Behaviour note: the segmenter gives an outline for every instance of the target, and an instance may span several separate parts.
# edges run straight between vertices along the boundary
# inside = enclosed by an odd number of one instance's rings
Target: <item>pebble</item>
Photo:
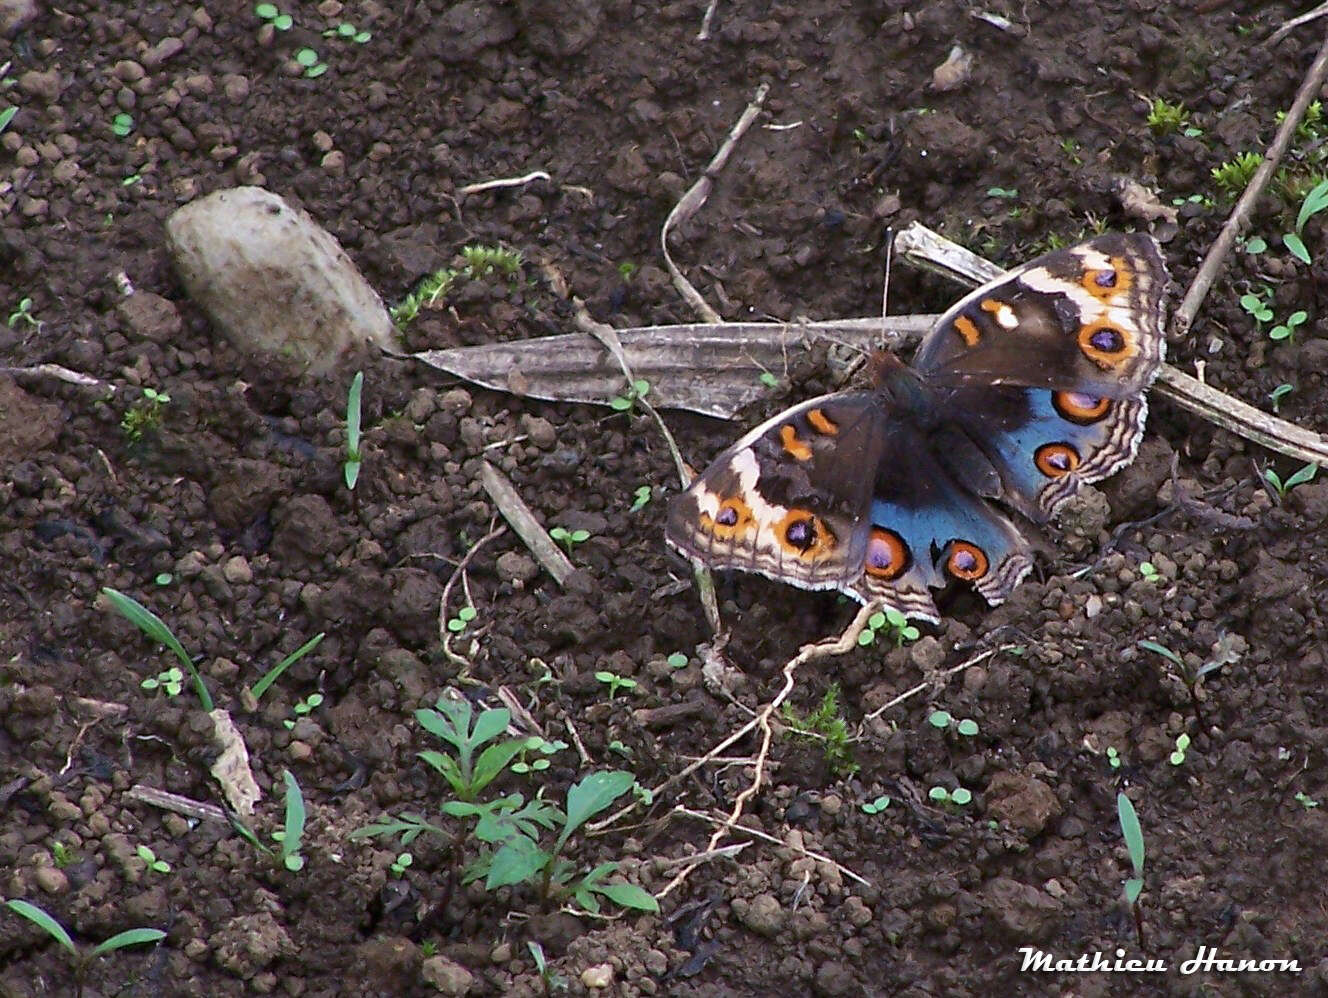
[[[49,894],[63,894],[67,892],[69,887],[68,878],[62,870],[52,866],[41,866],[34,869],[33,878],[34,884],[43,892]]]
[[[587,967],[580,975],[581,983],[588,988],[606,988],[613,982],[614,972],[612,965],[606,963]]]
[[[474,977],[465,967],[439,954],[424,961],[421,970],[421,977],[441,994],[455,998],[459,998],[467,993],[474,983]]]

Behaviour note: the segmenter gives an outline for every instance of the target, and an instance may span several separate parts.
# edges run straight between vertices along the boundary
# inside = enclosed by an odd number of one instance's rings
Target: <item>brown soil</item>
[[[421,839],[405,878],[388,873],[397,843],[346,837],[386,813],[437,813],[444,784],[416,755],[434,746],[412,717],[450,685],[489,705],[506,686],[549,737],[572,743],[539,778],[554,800],[591,768],[626,768],[656,787],[770,701],[798,645],[841,630],[852,611],[842,600],[744,576],[720,583],[738,702],[704,684],[696,646],[708,636],[685,570],[662,544],[663,501],[676,482],[662,440],[645,418],[470,389],[417,364],[375,357],[315,381],[243,357],[217,337],[177,284],[164,251],[163,222],[178,205],[219,187],[258,183],[299,202],[335,235],[389,302],[471,244],[504,244],[525,254],[520,275],[468,282],[409,328],[411,350],[568,332],[570,311],[545,278],[550,265],[600,318],[619,326],[693,320],[660,269],[658,230],[762,81],[772,84],[764,125],[751,131],[676,252],[698,289],[729,318],[866,315],[879,308],[882,228],[917,218],[1007,266],[1095,229],[1134,227],[1111,192],[1118,174],[1185,202],[1165,252],[1184,287],[1228,211],[1209,169],[1268,142],[1318,43],[1313,24],[1267,53],[1255,45],[1294,12],[1291,4],[1014,3],[1004,32],[957,2],[718,4],[712,39],[697,40],[705,4],[616,0],[299,3],[290,32],[272,34],[245,3],[177,5],[72,0],[43,8],[0,52],[0,103],[21,109],[0,140],[0,306],[31,309],[0,330],[7,365],[59,364],[114,386],[113,394],[40,376],[0,381],[0,654],[0,894],[39,902],[86,943],[138,924],[166,929],[164,945],[115,953],[89,968],[90,995],[540,994],[526,940],[538,940],[575,995],[586,970],[610,964],[613,994],[1310,994],[1328,986],[1323,888],[1328,844],[1325,701],[1328,482],[1271,496],[1258,470],[1293,465],[1159,403],[1140,459],[1087,504],[1044,571],[995,612],[967,595],[949,601],[947,622],[901,650],[864,649],[802,670],[793,702],[805,714],[834,682],[851,731],[885,701],[988,648],[1005,649],[860,726],[851,777],[832,772],[818,744],[779,734],[748,820],[779,840],[700,867],[651,914],[607,920],[543,911],[531,891],[455,886],[449,850]],[[1321,430],[1328,408],[1323,252],[1305,267],[1280,248],[1294,209],[1272,194],[1253,224],[1275,249],[1237,256],[1172,361],[1260,407],[1283,382],[1282,414]],[[139,687],[173,660],[98,601],[104,585],[135,595],[171,625],[244,735],[264,797],[253,823],[265,841],[281,824],[283,769],[296,774],[311,813],[302,873],[281,871],[223,824],[193,821],[125,798],[137,783],[216,804],[209,725],[189,687],[174,698]],[[672,809],[725,814],[752,769],[718,761],[571,851],[580,865],[620,858],[626,877],[657,892],[713,829]],[[476,619],[465,672],[440,651],[437,602],[458,561],[494,520],[478,471],[482,454],[501,465],[543,522],[588,530],[565,590],[537,570],[510,532],[485,547],[468,566]],[[1137,804],[1148,848],[1141,912],[1148,955],[1168,961],[1168,974],[1022,974],[1022,946],[1066,956],[1141,952],[1121,891],[1129,870],[1115,809],[1121,787]],[[0,995],[71,994],[66,954],[34,925],[0,913]],[[353,503],[340,477],[345,388],[365,369],[366,463]],[[1182,681],[1139,641],[1160,641],[1197,668],[1226,636],[1239,657],[1203,680],[1201,725]],[[1200,944],[1232,957],[1296,959],[1301,974],[1179,973]],[[893,311],[939,310],[958,289],[895,268]],[[686,455],[701,464],[739,429],[672,413]],[[1279,319],[1300,307],[1310,320],[1278,344],[1236,302],[1267,287]],[[248,712],[240,690],[318,631],[328,636]],[[130,442],[120,423],[145,386],[170,393],[161,423]],[[971,80],[953,93],[931,90],[932,73],[957,41],[974,57]],[[1146,98],[1184,103],[1196,135],[1149,130]],[[829,368],[816,357],[766,412],[829,386]],[[535,170],[554,178],[458,200],[458,186]],[[935,707],[978,722],[978,736],[948,735],[927,722]],[[964,808],[934,805],[928,790],[963,785],[975,798]],[[632,675],[638,687],[610,701],[595,671]],[[343,19],[373,33],[364,45],[321,35]],[[331,69],[309,80],[292,56],[314,46]],[[1291,168],[1310,175],[1321,139],[1306,137]],[[287,730],[296,702],[317,691],[324,704]],[[798,844],[834,859],[870,885],[803,857]],[[167,875],[145,869],[138,844],[172,865]],[[1181,766],[1167,760],[1182,732],[1193,739]],[[630,512],[639,485],[655,486],[654,502]],[[113,134],[117,112],[133,115],[130,135]],[[660,720],[635,711],[685,704]]]

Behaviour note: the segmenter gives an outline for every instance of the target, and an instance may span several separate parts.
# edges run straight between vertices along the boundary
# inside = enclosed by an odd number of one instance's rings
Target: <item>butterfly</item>
[[[1108,233],[1036,259],[968,294],[948,310],[924,338],[909,367],[887,354],[879,355],[874,388],[825,395],[796,405],[758,426],[720,454],[669,507],[665,539],[683,554],[712,568],[750,571],[809,590],[835,590],[933,624],[941,620],[931,591],[957,581],[970,584],[993,606],[1003,602],[1032,567],[1033,546],[1009,513],[1040,525],[1083,486],[1108,477],[1134,460],[1148,414],[1145,393],[1163,363],[1166,263],[1155,240],[1144,234]]]

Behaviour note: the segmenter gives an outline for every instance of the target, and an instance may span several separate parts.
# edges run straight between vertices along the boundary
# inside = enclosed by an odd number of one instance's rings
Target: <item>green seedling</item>
[[[608,743],[607,749],[616,753],[629,760],[634,759],[634,752],[620,740],[613,740]]]
[[[1151,100],[1147,117],[1147,125],[1154,134],[1162,136],[1179,131],[1185,124],[1186,110],[1183,104],[1172,104],[1159,97]]]
[[[872,614],[863,630],[859,633],[857,641],[860,647],[874,644],[878,633],[884,630],[893,635],[896,647],[902,646],[906,641],[915,641],[920,633],[917,627],[909,625],[906,617],[896,609],[888,609],[884,611]]]
[[[1292,338],[1297,328],[1307,322],[1308,314],[1303,310],[1297,310],[1289,315],[1284,322],[1273,327],[1269,332],[1269,336],[1274,342]]]
[[[1180,656],[1165,646],[1151,640],[1139,640],[1138,646],[1159,655],[1171,664],[1189,692],[1196,719],[1201,727],[1207,728],[1198,695],[1198,688],[1205,677],[1226,665],[1238,661],[1240,656],[1235,647],[1235,638],[1225,633],[1220,636],[1214,649],[1212,658],[1197,668],[1192,667]]]
[[[589,531],[584,529],[569,530],[561,526],[555,526],[548,532],[551,538],[562,545],[570,556],[575,546],[588,540],[591,536]]]
[[[454,634],[459,634],[464,631],[469,624],[477,618],[478,612],[473,606],[466,606],[459,609],[455,617],[450,618],[446,624],[447,630]]]
[[[457,271],[443,268],[428,275],[419,282],[418,286],[399,303],[388,310],[394,323],[399,329],[403,329],[416,318],[422,309],[435,307],[439,300],[447,295],[460,275]]]
[[[1268,245],[1265,239],[1260,236],[1252,236],[1247,239],[1243,240],[1242,244],[1245,252],[1252,255],[1258,255],[1264,252],[1268,249]]]
[[[527,940],[527,947],[532,956],[546,996],[558,992],[567,991],[568,985],[566,980],[552,971],[548,966],[546,956],[540,943],[533,940]]]
[[[618,412],[627,412],[634,408],[637,401],[644,398],[650,390],[649,382],[645,379],[636,379],[631,384],[628,391],[624,395],[612,397],[609,401],[609,407]]]
[[[770,371],[763,371],[758,380],[761,384],[767,388],[772,389],[779,387],[779,378]]]
[[[170,697],[176,696],[182,691],[184,674],[178,667],[173,667],[160,673],[156,676],[147,678],[141,681],[140,686],[143,690],[151,692],[162,690]]]
[[[456,756],[432,750],[420,752],[419,757],[444,777],[460,801],[469,802],[506,768],[514,758],[527,747],[525,738],[496,741],[506,730],[511,718],[510,712],[506,708],[486,709],[475,719],[469,701],[463,699],[458,702],[441,696],[436,703],[437,710],[422,709],[415,712],[416,719],[425,730],[451,745],[456,751]],[[482,748],[477,758],[475,750]]]
[[[874,815],[883,812],[889,805],[891,801],[890,797],[885,795],[881,795],[870,801],[865,802],[861,804],[861,810],[868,815]]]
[[[641,485],[634,490],[634,499],[629,511],[633,513],[638,512],[651,502],[653,495],[652,487],[648,485]]]
[[[1310,810],[1319,806],[1319,802],[1303,792],[1298,792],[1294,795],[1294,799],[1302,805],[1306,810]]]
[[[33,299],[29,297],[25,297],[20,300],[16,309],[9,314],[6,325],[12,329],[20,322],[27,322],[32,329],[39,331],[43,323],[32,315]]]
[[[335,27],[322,32],[324,37],[335,38],[360,44],[365,44],[372,38],[371,33],[365,30],[357,29],[354,25],[347,22],[342,22]]]
[[[840,777],[852,775],[860,768],[853,758],[850,746],[851,742],[847,723],[841,715],[838,701],[840,690],[838,683],[832,683],[827,689],[819,705],[805,717],[799,715],[791,705],[786,703],[781,706],[781,716],[795,737],[819,740],[822,744],[825,760],[831,772]]]
[[[1161,578],[1160,572],[1150,561],[1142,561],[1139,566],[1140,573],[1144,580],[1150,583],[1157,583]]]
[[[1123,792],[1119,792],[1117,800],[1118,806],[1118,819],[1134,874],[1124,882],[1124,896],[1134,918],[1138,942],[1141,949],[1146,949],[1143,930],[1142,913],[1138,902],[1144,885],[1145,847],[1141,828],[1136,811],[1129,797]]]
[[[262,20],[272,24],[276,30],[287,31],[293,26],[293,20],[291,16],[282,12],[274,5],[270,3],[260,3],[255,8],[255,14]]]
[[[160,426],[166,407],[172,402],[169,394],[150,387],[144,387],[141,398],[128,409],[121,420],[121,429],[128,441],[132,444],[141,441],[146,434],[155,432]]]
[[[111,130],[114,135],[121,138],[126,137],[131,134],[134,128],[134,120],[131,114],[124,112],[119,112],[113,116],[111,124]]]
[[[52,842],[51,851],[54,864],[59,869],[63,869],[69,866],[72,862],[74,857],[68,846],[62,842],[58,840]]]
[[[547,770],[552,762],[548,757],[567,748],[567,743],[560,740],[550,742],[537,735],[526,739],[525,745],[516,760],[511,765],[512,772],[523,775]],[[528,754],[537,753],[533,759],[528,759]]]
[[[1264,478],[1275,491],[1280,499],[1284,499],[1288,493],[1298,486],[1309,482],[1316,476],[1318,467],[1315,463],[1307,464],[1283,481],[1273,468],[1269,467],[1264,470]]]
[[[1234,197],[1246,188],[1263,161],[1262,154],[1255,152],[1246,152],[1238,155],[1232,160],[1225,162],[1211,170],[1211,176],[1215,183],[1228,197]]]
[[[595,672],[595,679],[609,687],[609,700],[613,701],[620,689],[631,691],[636,689],[638,684],[635,680],[628,677],[620,676],[610,671],[603,670]]]
[[[938,785],[930,788],[928,795],[930,800],[938,804],[950,804],[960,808],[972,802],[972,792],[961,786],[952,791]]]
[[[170,585],[175,580],[172,574],[168,572],[157,573],[153,580],[156,585],[163,587]]]
[[[666,664],[672,669],[676,670],[686,668],[689,663],[688,656],[681,652],[674,652],[669,655],[666,660]]]
[[[0,112],[0,133],[2,133],[11,123],[19,110],[17,106],[10,106]]]
[[[328,65],[321,61],[317,51],[309,47],[305,47],[298,50],[295,54],[295,62],[304,69],[304,77],[312,79],[317,78],[324,74],[328,71]]]
[[[1272,404],[1273,413],[1278,413],[1281,400],[1288,394],[1295,390],[1294,386],[1288,383],[1284,383],[1278,385],[1268,396]]]
[[[632,262],[624,261],[617,266],[617,272],[625,283],[630,281],[638,269],[638,265]]]
[[[462,248],[461,254],[470,277],[475,278],[482,278],[496,271],[508,277],[513,277],[518,273],[524,259],[520,252],[496,246],[473,245]]]
[[[283,770],[283,777],[286,788],[284,825],[283,830],[273,833],[273,839],[279,843],[280,855],[283,865],[289,872],[298,872],[303,869],[306,861],[301,851],[306,819],[306,810],[301,789],[293,774],[288,770]]]
[[[1245,293],[1239,300],[1240,306],[1255,319],[1260,325],[1273,319],[1274,315],[1268,301],[1262,296],[1251,293]]]
[[[362,461],[361,442],[361,425],[362,413],[361,408],[363,385],[363,372],[357,372],[352,380],[347,397],[346,422],[346,454],[343,464],[344,479],[349,490],[354,490],[360,473]]]
[[[297,702],[292,711],[297,720],[286,719],[282,722],[286,730],[292,730],[295,726],[298,719],[307,716],[324,703],[324,695],[316,692]]]
[[[1328,208],[1328,179],[1319,183],[1306,194],[1298,213],[1293,232],[1283,234],[1282,239],[1288,250],[1306,265],[1311,264],[1311,256],[1303,240],[1303,230],[1310,218]]]
[[[136,853],[140,859],[142,859],[149,869],[160,874],[165,874],[171,872],[171,867],[169,863],[163,860],[157,858],[153,850],[145,845],[138,845],[136,848]]]
[[[277,680],[288,668],[319,645],[324,638],[326,632],[320,632],[295,651],[282,660],[260,679],[248,692],[256,702]]]
[[[1179,766],[1183,764],[1185,760],[1187,751],[1191,743],[1190,736],[1186,733],[1182,732],[1175,740],[1175,748],[1169,756],[1169,763],[1174,766]]]
[[[162,620],[136,600],[112,588],[104,587],[100,590],[116,612],[122,615],[151,639],[167,647],[177,658],[189,673],[203,709],[209,712],[214,709],[214,703],[201,675],[178,640]]]
[[[956,719],[949,712],[942,710],[935,710],[928,717],[928,721],[932,726],[943,730],[951,727],[959,734],[966,737],[971,737],[979,734],[979,727],[976,721],[969,719]]]
[[[166,937],[166,932],[153,928],[136,928],[123,931],[85,950],[75,943],[67,930],[53,917],[42,908],[23,899],[13,899],[4,902],[8,909],[40,927],[68,952],[75,981],[75,998],[82,998],[85,977],[93,961],[109,953],[128,947],[158,942]]]
[[[994,186],[987,189],[986,194],[989,197],[1012,200],[1018,197],[1018,189],[1009,189],[997,186]]]
[[[409,852],[400,852],[390,865],[390,869],[393,875],[399,878],[403,877],[406,871],[413,864],[413,855]]]
[[[631,789],[633,795],[643,806],[648,807],[652,806],[654,802],[654,795],[653,791],[641,785],[639,782],[635,782]]]
[[[1106,754],[1109,766],[1113,769],[1118,769],[1122,766],[1122,761],[1118,751],[1114,746],[1108,746],[1106,750]]]

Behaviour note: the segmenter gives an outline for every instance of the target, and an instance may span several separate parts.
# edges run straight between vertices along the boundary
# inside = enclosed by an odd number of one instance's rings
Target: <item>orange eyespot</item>
[[[950,544],[945,566],[948,573],[955,578],[967,581],[975,581],[984,577],[989,569],[989,560],[981,548],[969,542],[961,540],[954,540]]]
[[[1077,470],[1081,460],[1077,451],[1066,443],[1053,443],[1041,446],[1035,453],[1035,464],[1040,472],[1050,478],[1058,478]]]
[[[826,416],[822,409],[816,408],[807,412],[807,420],[814,430],[822,435],[833,436],[839,434],[838,426]]]
[[[812,448],[798,438],[796,429],[791,425],[786,425],[780,428],[780,438],[785,451],[799,461],[806,461],[812,458]]]
[[[967,317],[961,315],[954,320],[954,326],[956,330],[964,340],[967,346],[976,347],[981,338],[981,334],[975,323]]]
[[[873,526],[868,541],[864,567],[866,574],[879,579],[889,581],[899,578],[911,565],[911,557],[907,546],[899,535],[893,531],[881,527]]]
[[[750,508],[738,498],[729,498],[721,502],[713,518],[703,513],[700,518],[703,529],[721,540],[729,540],[744,534],[753,523],[753,519]]]
[[[1137,349],[1131,337],[1124,331],[1104,319],[1100,319],[1080,327],[1078,338],[1079,347],[1086,357],[1104,369],[1108,369],[1118,366],[1136,353]]]
[[[1112,300],[1126,293],[1133,284],[1133,274],[1124,258],[1114,257],[1110,259],[1111,269],[1101,269],[1091,268],[1085,271],[1081,282],[1084,289],[1104,303]]]
[[[775,527],[776,539],[785,550],[803,559],[812,559],[826,553],[835,546],[834,534],[810,511],[795,509],[790,511]]]
[[[1111,407],[1111,400],[1079,392],[1059,391],[1052,394],[1053,407],[1064,418],[1075,423],[1086,425],[1098,422],[1107,415]]]

